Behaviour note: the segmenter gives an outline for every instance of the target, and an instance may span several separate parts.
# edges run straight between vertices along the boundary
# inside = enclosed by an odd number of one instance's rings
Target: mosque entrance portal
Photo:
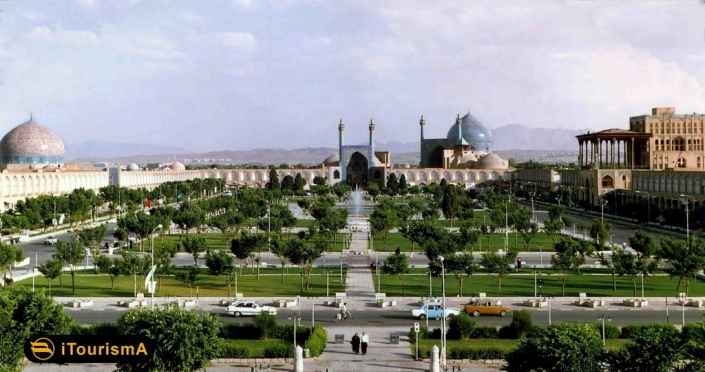
[[[357,186],[366,186],[368,181],[368,161],[366,157],[359,152],[354,152],[351,156],[346,169],[347,181],[348,185],[354,188]]]

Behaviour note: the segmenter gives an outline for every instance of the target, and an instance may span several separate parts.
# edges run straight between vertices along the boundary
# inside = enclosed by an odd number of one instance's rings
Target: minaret
[[[424,132],[424,127],[426,124],[423,114],[422,114],[420,118],[419,124],[420,126],[420,153],[419,153],[421,161],[423,161],[423,152]]]
[[[342,152],[343,142],[343,138],[344,124],[341,117],[338,127],[339,135],[339,150],[338,148],[339,154],[339,163],[342,162],[343,155]]]
[[[458,114],[456,120],[456,124],[458,128],[458,137],[456,145],[461,146],[468,145],[467,141],[463,138],[462,129],[462,123],[461,119],[460,114]]]
[[[374,162],[375,156],[373,136],[375,127],[374,121],[370,118],[369,129],[369,140],[368,153],[369,151],[368,158],[368,168],[370,168],[374,166]]]
[[[344,124],[341,117],[338,125],[339,139],[339,150],[338,148],[339,156],[339,165],[341,177],[342,181],[346,179],[346,173],[345,175],[346,168],[343,163],[343,138]]]

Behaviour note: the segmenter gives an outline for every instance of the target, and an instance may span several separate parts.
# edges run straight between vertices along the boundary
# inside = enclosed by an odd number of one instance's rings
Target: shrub
[[[256,316],[255,321],[255,326],[259,329],[261,333],[263,338],[267,338],[272,336],[275,332],[275,329],[278,327],[276,318],[268,313],[262,312]]]
[[[324,328],[320,326],[315,326],[311,331],[310,336],[305,343],[305,348],[308,348],[312,357],[319,356],[325,349],[327,341],[327,334]]]
[[[279,325],[272,329],[271,333],[268,337],[289,341],[293,341],[293,325],[287,325],[283,326]],[[298,344],[303,345],[305,341],[310,337],[311,329],[307,327],[297,327],[296,331],[296,338]]]
[[[249,358],[249,350],[245,347],[239,346],[226,342],[222,345],[221,352],[221,358]]]
[[[441,329],[439,328],[434,328],[430,334],[428,336],[429,339],[441,339],[442,333]]]
[[[570,371],[593,372],[603,371],[605,366],[601,365],[603,358],[603,350],[599,335],[590,324],[563,324],[558,326],[552,326],[545,328],[537,328],[531,331],[527,336],[522,338],[517,348],[506,356],[507,365],[506,370],[510,372],[518,371]]]
[[[507,353],[505,349],[494,347],[480,347],[478,348],[453,348],[449,350],[449,359],[470,359],[474,360],[485,359],[504,359]]]
[[[251,340],[263,338],[263,333],[256,325],[252,324],[226,324],[221,327],[220,332],[220,337],[227,339],[251,339]]]
[[[514,339],[519,338],[534,328],[532,322],[531,313],[526,310],[517,310],[512,313],[512,320],[510,324],[499,329],[499,335],[500,338]]]
[[[682,330],[682,336],[684,341],[687,342],[692,340],[694,341],[705,340],[705,324],[701,323],[691,323],[685,325]]]
[[[615,339],[620,337],[621,332],[618,326],[605,322],[605,339]],[[602,321],[593,324],[593,326],[600,336],[602,338]]]
[[[473,321],[466,313],[462,313],[458,315],[450,318],[449,327],[447,335],[447,339],[464,339],[470,337],[476,325],[475,321]]]
[[[429,335],[428,330],[425,326],[420,326],[420,330],[418,334],[420,339],[427,339]],[[409,329],[408,337],[411,343],[415,343],[416,341],[416,333],[413,326]]]
[[[475,327],[472,332],[470,336],[470,338],[497,338],[499,337],[498,330],[496,327]]]
[[[640,335],[641,333],[646,332],[652,329],[668,329],[672,330],[676,328],[670,324],[654,323],[656,324],[640,325],[627,325],[622,328],[620,338],[634,338]]]
[[[267,347],[264,351],[264,358],[284,358],[293,356],[293,348],[288,344],[282,343]]]

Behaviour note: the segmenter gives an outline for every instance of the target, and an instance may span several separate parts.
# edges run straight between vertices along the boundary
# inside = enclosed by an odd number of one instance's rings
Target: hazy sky
[[[645,113],[654,105],[675,105],[680,112],[705,112],[705,6],[702,1],[587,1],[510,1],[216,0],[182,1],[160,0],[0,0],[0,128],[3,132],[27,119],[29,111],[71,143],[89,140],[173,145],[195,150],[243,149],[274,146],[288,148],[336,144],[336,123],[341,116],[347,124],[346,143],[364,142],[368,118],[376,119],[379,142],[417,140],[419,113],[427,116],[429,136],[443,136],[458,112],[470,110],[490,128],[513,122],[538,127],[587,128],[626,127],[628,116]]]

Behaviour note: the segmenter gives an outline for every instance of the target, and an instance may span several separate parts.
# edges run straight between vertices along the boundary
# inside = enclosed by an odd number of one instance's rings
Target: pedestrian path
[[[368,241],[366,232],[353,232],[351,239],[351,254],[346,257],[346,263],[348,267],[346,281],[346,293],[349,298],[361,298],[370,299],[374,298],[375,289],[370,266],[370,260],[367,254]]]

